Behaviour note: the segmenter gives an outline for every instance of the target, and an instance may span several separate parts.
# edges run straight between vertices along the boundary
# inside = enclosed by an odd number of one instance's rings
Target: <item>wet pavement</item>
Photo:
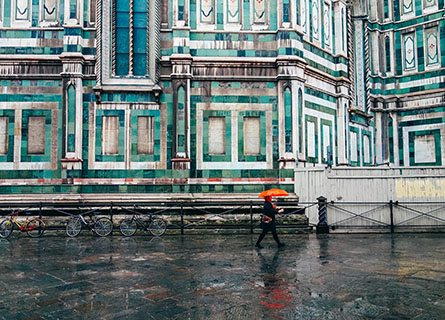
[[[257,250],[253,248],[257,235],[196,235],[152,237],[140,235],[129,239],[116,235],[106,238],[100,238],[85,234],[73,239],[61,235],[47,234],[39,239],[30,239],[16,233],[8,240],[0,240],[0,319],[268,319],[445,319],[445,234],[354,234],[318,236],[314,234],[280,235],[287,247],[277,249],[270,234],[263,240],[264,249]]]

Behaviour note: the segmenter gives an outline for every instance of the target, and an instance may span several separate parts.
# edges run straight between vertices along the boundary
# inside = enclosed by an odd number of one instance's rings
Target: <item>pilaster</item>
[[[379,111],[383,109],[383,103],[381,102],[376,102],[378,107],[375,111],[375,129],[376,143],[375,147],[376,157],[376,163],[381,165],[384,161],[383,156],[383,142],[382,113],[383,112]]]
[[[185,54],[171,55],[170,60],[172,67],[172,72],[171,76],[173,89],[173,105],[174,109],[173,120],[173,134],[172,163],[172,168],[178,170],[183,170],[190,169],[190,86],[190,81],[192,77],[191,69],[192,61],[192,56]]]
[[[82,54],[75,52],[66,52],[59,56],[62,63],[62,67],[63,97],[62,124],[62,154],[61,165],[63,170],[81,169],[82,155],[82,122],[83,124],[82,110],[83,98],[82,100],[83,86],[82,82],[83,76],[82,70],[85,60]]]
[[[303,133],[299,126],[304,126],[304,121],[299,121],[304,118],[303,95],[304,91],[305,75],[306,62],[301,58],[290,56],[279,56],[276,61],[278,70],[277,74],[278,84],[278,108],[279,130],[279,154],[280,168],[292,168],[295,166],[294,162],[303,156],[302,152],[303,146],[300,145],[300,131]],[[292,128],[292,150],[286,150],[285,131],[285,99],[284,95],[287,88],[291,91]]]
[[[337,160],[337,165],[348,165],[348,131],[349,121],[348,117],[349,99],[348,93],[350,82],[345,80],[338,82],[337,88],[337,92],[339,96],[337,100],[337,137],[338,141]]]
[[[394,154],[394,165],[396,166],[400,166],[399,147],[398,124],[399,120],[398,119],[398,114],[399,113],[395,112],[391,114],[391,116],[393,120],[393,142],[394,148],[393,146]]]

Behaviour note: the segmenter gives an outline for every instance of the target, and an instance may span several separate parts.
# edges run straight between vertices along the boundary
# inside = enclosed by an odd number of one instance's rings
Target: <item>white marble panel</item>
[[[3,117],[0,117],[0,154],[2,155],[6,155],[8,152],[8,129],[9,117],[5,116],[1,116]]]
[[[45,154],[45,141],[46,125],[45,127],[46,117],[44,116],[30,116],[28,119],[28,154]]]
[[[351,161],[356,162],[358,161],[358,157],[357,138],[357,133],[355,132],[350,132],[350,148],[351,156],[350,154],[351,160]]]
[[[435,135],[422,135],[414,137],[414,151],[415,163],[431,163],[436,162],[435,145]]]
[[[216,155],[225,155],[225,135],[226,131],[225,124],[225,117],[209,117],[208,122],[208,150],[209,154]]]
[[[322,152],[323,156],[323,159],[327,160],[328,159],[327,154],[327,149],[330,145],[330,127],[326,125],[322,125],[323,131],[323,148]],[[331,149],[331,155],[332,153],[332,147]]]
[[[260,117],[244,117],[243,123],[244,127],[244,155],[260,155]]]
[[[118,154],[119,138],[119,117],[115,116],[103,116],[103,120],[102,125],[103,125],[102,132],[102,155],[114,155]]]
[[[365,135],[363,137],[363,162],[365,163],[369,163],[371,162],[370,147],[370,141],[369,136]]]
[[[143,154],[145,155],[150,154],[154,154],[154,116],[138,116],[137,121],[137,150],[138,154]]]
[[[44,15],[43,19],[46,21],[52,21],[56,20],[57,14],[57,5],[56,0],[46,0],[44,1],[43,10],[43,15]]]
[[[30,16],[29,7],[29,0],[17,0],[16,3],[16,12],[15,19],[18,20],[29,20],[29,14]]]
[[[315,133],[315,123],[313,122],[307,122],[307,156],[312,158],[316,156],[316,149],[315,138],[316,140]]]

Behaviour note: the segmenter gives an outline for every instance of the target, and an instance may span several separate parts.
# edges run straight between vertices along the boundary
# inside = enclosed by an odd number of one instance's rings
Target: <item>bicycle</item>
[[[141,214],[134,212],[132,217],[125,219],[120,222],[120,230],[121,234],[127,237],[131,236],[135,234],[139,227],[144,231],[149,231],[154,236],[158,237],[164,234],[166,227],[166,223],[164,219],[152,216],[154,214],[147,214],[149,218],[146,222],[139,217]]]
[[[21,232],[26,232],[29,237],[36,238],[41,236],[44,232],[46,228],[46,224],[42,219],[37,217],[29,219],[27,216],[26,220],[22,223],[16,219],[19,216],[19,212],[15,212],[0,223],[0,237],[5,238],[9,237],[12,232],[16,226]],[[26,212],[27,215],[31,214],[30,212]]]
[[[82,216],[86,214],[80,214],[76,216],[71,217],[67,222],[65,232],[68,237],[74,237],[78,236],[82,228],[82,225],[86,226],[89,230],[97,234],[98,236],[105,237],[112,233],[113,228],[113,224],[111,220],[106,217],[102,217],[97,219],[92,217],[93,213],[87,214],[90,218],[89,222]]]

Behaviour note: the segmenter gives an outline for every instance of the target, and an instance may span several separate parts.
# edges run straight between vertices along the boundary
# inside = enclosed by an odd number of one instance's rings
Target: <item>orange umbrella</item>
[[[264,191],[259,194],[259,197],[264,198],[268,196],[287,196],[289,195],[287,191],[280,189],[269,189]]]

